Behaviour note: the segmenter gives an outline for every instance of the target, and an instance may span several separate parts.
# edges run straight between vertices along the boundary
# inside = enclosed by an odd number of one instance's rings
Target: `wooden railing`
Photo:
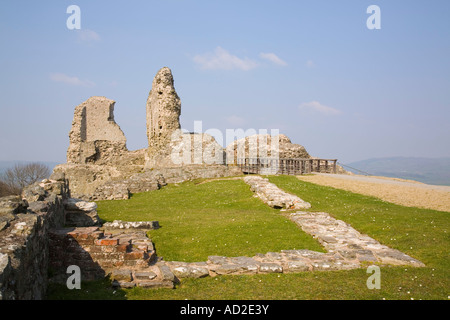
[[[336,173],[337,169],[336,164],[338,159],[303,159],[299,158],[291,159],[253,158],[242,158],[237,160],[237,165],[244,173],[267,174],[278,174],[295,175],[306,174],[315,172],[332,173]]]

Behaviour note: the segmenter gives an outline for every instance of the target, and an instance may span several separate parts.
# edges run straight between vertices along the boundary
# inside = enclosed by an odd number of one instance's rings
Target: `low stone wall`
[[[105,200],[115,200],[128,199],[131,193],[145,192],[159,189],[169,183],[180,183],[186,181],[202,178],[215,178],[242,175],[242,171],[238,167],[222,165],[185,165],[187,166],[148,169],[142,172],[143,168],[136,166],[125,166],[121,167],[90,165],[83,165],[63,164],[55,167],[52,176],[56,175],[64,174],[69,182],[72,197],[88,201]]]
[[[307,202],[294,195],[287,193],[280,189],[274,184],[270,183],[268,179],[257,176],[248,176],[244,178],[245,182],[250,185],[252,191],[265,203],[271,207],[275,208],[292,209],[308,209],[312,206]]]
[[[197,278],[209,276],[272,273],[287,273],[309,271],[348,270],[363,267],[366,263],[385,265],[400,265],[418,267],[424,267],[423,263],[395,249],[389,248],[370,237],[362,234],[343,221],[335,219],[325,212],[297,212],[289,215],[289,218],[305,231],[310,234],[320,242],[327,251],[326,253],[307,250],[283,250],[279,252],[269,252],[265,254],[258,254],[252,257],[237,257],[209,256],[207,261],[190,263],[173,261],[166,263],[177,278]]]

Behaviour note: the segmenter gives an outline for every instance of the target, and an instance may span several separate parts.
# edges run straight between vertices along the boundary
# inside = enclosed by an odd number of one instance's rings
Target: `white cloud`
[[[208,53],[194,56],[193,60],[203,69],[207,69],[212,70],[221,69],[225,70],[238,69],[246,71],[250,70],[257,67],[258,63],[248,58],[240,58],[236,56],[231,54],[227,51],[221,47],[217,47],[213,53]]]
[[[316,101],[310,101],[312,102],[302,103],[299,107],[300,110],[311,110],[322,114],[327,116],[331,116],[340,114],[341,112],[340,110],[327,106],[323,105]]]
[[[78,39],[82,41],[99,41],[100,39],[100,35],[94,31],[87,29],[82,29],[78,31]]]
[[[234,126],[241,126],[245,124],[246,122],[244,118],[234,115],[227,117],[224,119],[230,124]]]
[[[306,62],[306,66],[310,68],[315,67],[315,63],[311,60],[309,60]]]
[[[82,86],[89,87],[96,86],[94,85],[96,84],[89,80],[82,80],[77,77],[72,77],[62,73],[52,73],[51,75],[50,73],[50,78],[52,81],[59,82],[71,85],[78,86]]]
[[[280,66],[287,66],[287,63],[278,57],[276,54],[272,53],[260,53],[259,56],[263,59],[270,61],[275,64],[279,65]]]

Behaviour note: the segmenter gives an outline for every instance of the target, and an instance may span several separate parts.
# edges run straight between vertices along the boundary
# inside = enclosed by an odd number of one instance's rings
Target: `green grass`
[[[399,267],[381,267],[381,289],[368,290],[365,282],[369,276],[365,270],[304,272],[295,274],[275,274],[248,276],[223,276],[211,278],[183,280],[175,289],[146,290],[139,288],[117,291],[113,294],[108,282],[102,281],[82,284],[82,290],[67,290],[66,286],[50,285],[49,299],[149,299],[323,299],[440,299],[447,300],[450,295],[450,259],[449,255],[450,239],[449,235],[450,213],[424,209],[405,207],[385,202],[375,198],[301,181],[291,176],[269,177],[272,182],[287,191],[296,194],[313,205],[311,211],[325,211],[337,218],[349,223],[358,230],[393,248],[398,249],[425,263],[425,268]],[[99,213],[103,219],[142,220],[159,220],[164,227],[151,235],[156,242],[165,241],[165,232],[176,232],[173,228],[190,229],[194,228],[188,221],[189,212],[202,212],[205,216],[208,212],[220,218],[219,226],[225,224],[230,230],[242,230],[243,228],[231,229],[242,223],[231,223],[228,214],[236,219],[239,211],[242,215],[250,214],[244,221],[249,222],[256,214],[281,217],[278,212],[265,206],[260,200],[252,198],[247,187],[238,181],[217,181],[198,185],[192,183],[166,187],[161,190],[138,195],[127,201],[109,201],[99,203]],[[273,235],[265,234],[260,238],[276,244],[283,236],[286,229],[278,229]],[[259,239],[260,229],[268,228],[267,224],[254,222],[256,227],[248,230],[249,239]],[[180,208],[178,218],[165,217],[166,209]],[[170,203],[171,195],[184,199],[183,204]],[[222,230],[209,222],[215,234],[222,234]],[[220,254],[233,255],[226,246]],[[295,245],[308,243],[307,239],[295,241]],[[151,204],[144,209],[138,200]],[[206,249],[198,257],[215,253],[208,253]],[[179,255],[172,247],[169,254]],[[229,235],[212,237],[221,240]],[[161,242],[161,248],[157,247],[157,253],[164,249]],[[189,243],[189,236],[185,236],[184,242]],[[180,234],[192,232],[184,229]],[[257,251],[264,252],[264,248],[259,247]],[[291,225],[282,221],[282,226]],[[233,245],[235,250],[242,245]],[[217,194],[227,194],[223,198]],[[317,244],[312,240],[311,247]]]
[[[258,253],[263,253],[288,249],[308,249],[323,252],[323,248],[310,236],[301,231],[293,222],[281,215],[278,210],[272,209],[253,196],[248,185],[241,180],[220,180],[203,183],[199,180],[195,182],[186,182],[179,185],[169,185],[159,190],[133,195],[131,199],[119,201],[98,201],[98,214],[103,220],[110,221],[116,219],[128,221],[155,220],[159,221],[161,228],[148,233],[155,245],[158,256],[162,256],[167,261],[185,261],[189,262],[206,261],[209,255],[240,256],[252,256]]]
[[[329,187],[321,186],[301,181],[295,177],[283,176],[272,176],[269,180],[288,192],[299,195],[304,200],[312,203],[312,211],[319,211],[328,212],[336,218],[351,224],[355,229],[372,237],[383,244],[399,250],[430,265],[445,267],[450,267],[450,257],[448,249],[450,244],[450,213],[433,210],[402,206],[383,201],[374,197],[366,196]]]

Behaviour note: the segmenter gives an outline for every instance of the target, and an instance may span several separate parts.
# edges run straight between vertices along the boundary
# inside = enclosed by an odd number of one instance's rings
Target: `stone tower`
[[[179,119],[181,112],[181,102],[175,90],[173,77],[170,68],[164,67],[158,71],[153,81],[151,90],[147,100],[146,111],[148,146],[148,157],[146,166],[151,167],[158,166],[161,161],[166,161],[170,155],[171,150],[170,145],[172,134],[176,131],[180,130],[180,124]]]

